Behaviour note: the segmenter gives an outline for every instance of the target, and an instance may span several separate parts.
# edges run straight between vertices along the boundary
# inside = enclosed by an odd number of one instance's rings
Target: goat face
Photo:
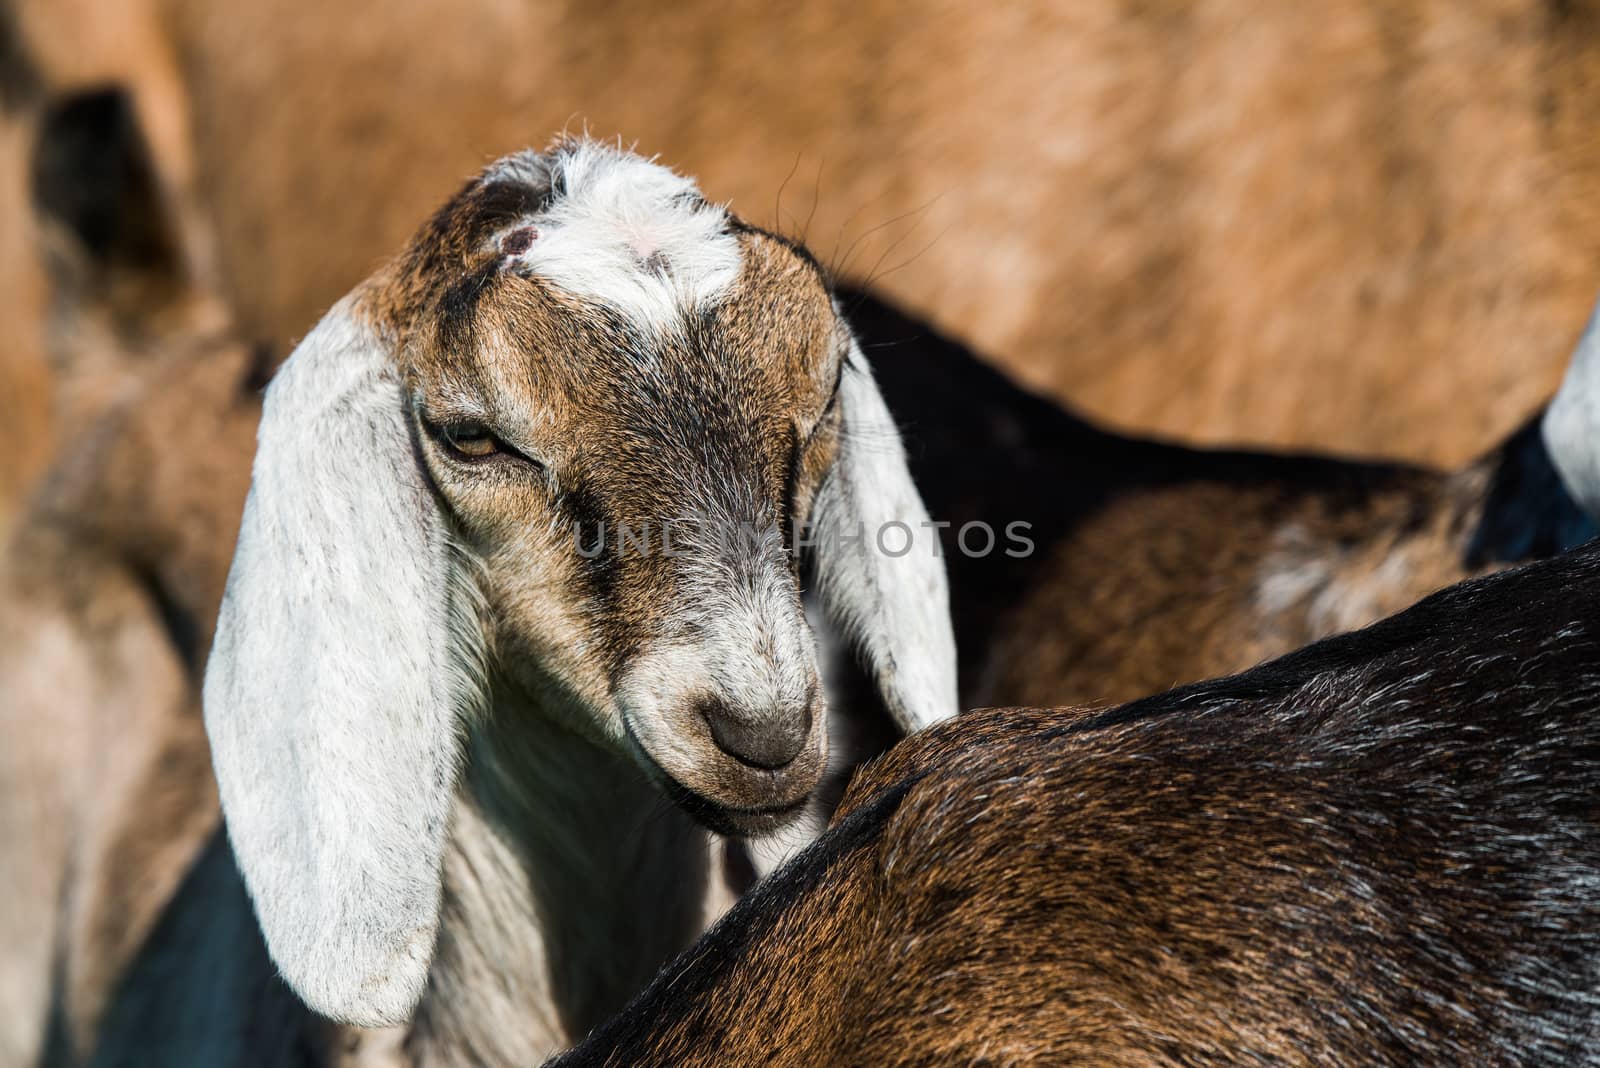
[[[229,834],[275,961],[300,994],[323,1014],[364,1025],[404,1019],[423,988],[438,922],[439,870],[460,761],[460,726],[484,696],[486,669],[531,706],[629,755],[711,827],[749,831],[773,826],[802,803],[822,772],[826,742],[813,643],[801,607],[795,523],[808,519],[820,605],[862,650],[889,709],[909,728],[955,712],[954,654],[942,565],[885,406],[815,264],[799,250],[705,203],[687,180],[625,152],[579,141],[501,161],[447,204],[398,260],[338,305],[296,350],[268,391],[248,504],[206,679],[206,715]],[[893,522],[914,539],[909,551],[880,552],[876,532]]]
[[[718,830],[762,830],[804,802],[824,766],[826,737],[812,638],[802,610],[794,542],[838,447],[840,379],[851,338],[835,316],[823,279],[808,257],[761,233],[727,229],[724,213],[692,201],[675,209],[645,204],[637,232],[608,233],[606,217],[548,223],[549,208],[488,237],[465,273],[470,299],[442,290],[409,351],[406,388],[419,455],[464,544],[481,565],[501,672],[545,706],[566,706],[579,726],[627,747],[666,788]],[[645,290],[607,302],[592,281],[564,274],[559,246],[541,262],[544,242],[585,246],[620,260],[601,284]],[[653,276],[696,254],[698,277]],[[571,175],[574,198],[594,175]],[[690,236],[657,232],[675,225]]]

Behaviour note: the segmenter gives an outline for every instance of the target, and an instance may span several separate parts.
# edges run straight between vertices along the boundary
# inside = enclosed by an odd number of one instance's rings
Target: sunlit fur
[[[512,256],[512,267],[544,277],[569,294],[616,308],[649,332],[669,330],[679,324],[683,310],[704,307],[722,297],[738,278],[741,265],[739,242],[727,228],[727,213],[703,201],[693,181],[627,151],[590,141],[579,141],[567,151],[553,154],[524,153],[496,163],[487,176],[487,181],[515,181],[563,190],[539,214],[532,246]]]

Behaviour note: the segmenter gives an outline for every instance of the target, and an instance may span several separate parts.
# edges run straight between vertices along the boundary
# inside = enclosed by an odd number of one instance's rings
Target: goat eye
[[[462,458],[478,459],[490,456],[500,451],[499,443],[492,433],[483,427],[470,425],[463,425],[442,428],[442,436],[447,446]]]
[[[471,463],[501,458],[517,462],[535,471],[543,473],[545,469],[542,463],[507,443],[486,426],[476,421],[448,422],[435,422],[424,414],[420,416],[421,427],[428,437],[458,462]]]

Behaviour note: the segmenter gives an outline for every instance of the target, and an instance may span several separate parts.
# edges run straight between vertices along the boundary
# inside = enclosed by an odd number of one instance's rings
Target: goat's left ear
[[[958,712],[955,642],[940,541],[911,477],[898,430],[861,351],[851,337],[839,388],[843,425],[837,458],[820,488],[812,513],[815,574],[819,601],[829,620],[847,636],[864,660],[887,710],[902,729],[910,733]]]
[[[1590,318],[1561,385],[1543,418],[1542,431],[1550,456],[1568,491],[1591,517],[1600,518],[1600,306],[1596,306]]]

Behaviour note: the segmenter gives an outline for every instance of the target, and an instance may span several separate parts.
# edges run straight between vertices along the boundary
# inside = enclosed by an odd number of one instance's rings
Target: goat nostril
[[[719,749],[744,764],[767,770],[778,770],[792,763],[800,753],[810,732],[812,712],[809,706],[801,716],[791,716],[752,718],[739,715],[722,700],[712,699],[702,703],[700,710]]]

